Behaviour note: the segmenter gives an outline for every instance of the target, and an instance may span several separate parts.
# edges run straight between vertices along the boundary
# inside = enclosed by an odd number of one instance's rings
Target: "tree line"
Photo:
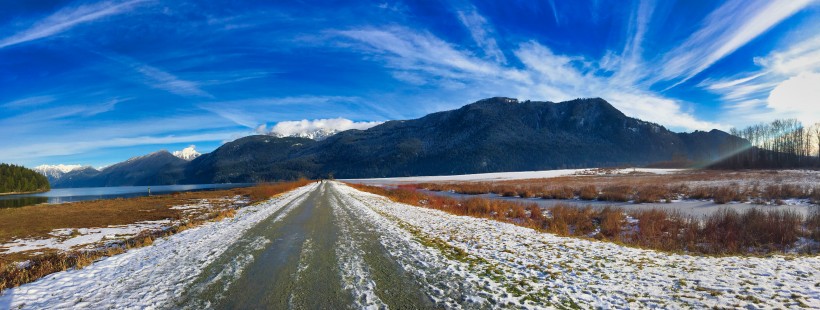
[[[762,168],[766,169],[789,168],[820,168],[820,122],[810,126],[805,126],[799,121],[795,119],[780,119],[767,123],[762,123],[741,129],[733,128],[729,132],[748,141],[745,145],[735,142],[725,146],[732,155],[711,166],[715,168],[746,169]]]
[[[0,193],[23,192],[29,192],[46,191],[50,189],[50,184],[45,176],[25,167],[7,164],[0,164]]]

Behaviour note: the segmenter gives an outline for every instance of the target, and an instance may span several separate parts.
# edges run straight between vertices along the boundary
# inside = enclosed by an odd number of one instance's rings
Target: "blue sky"
[[[32,166],[43,164],[82,164],[102,166],[161,149],[178,150],[193,144],[201,153],[210,151],[227,141],[266,130],[283,121],[345,118],[357,122],[415,118],[493,96],[556,102],[581,97],[603,97],[628,115],[661,124],[675,131],[726,129],[784,117],[796,117],[808,124],[820,119],[820,2],[795,0],[773,1],[529,1],[309,1],[78,1],[35,0],[0,2],[0,161]]]

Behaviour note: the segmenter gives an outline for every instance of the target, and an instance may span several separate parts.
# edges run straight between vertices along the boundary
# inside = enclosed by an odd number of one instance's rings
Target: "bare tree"
[[[819,123],[815,123],[813,126],[813,131],[814,137],[816,142],[818,159],[820,160],[820,121]]]

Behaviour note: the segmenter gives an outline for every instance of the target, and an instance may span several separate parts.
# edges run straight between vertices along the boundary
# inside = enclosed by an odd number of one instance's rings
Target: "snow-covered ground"
[[[803,305],[812,308],[820,308],[820,257],[788,257],[776,256],[768,258],[738,257],[697,257],[630,248],[603,242],[561,237],[495,221],[452,215],[439,211],[396,203],[380,196],[360,192],[348,187],[341,187],[340,191],[359,201],[361,205],[383,215],[382,220],[388,226],[408,225],[427,237],[442,240],[468,254],[456,269],[460,269],[461,277],[482,290],[478,297],[490,298],[511,307],[533,307],[577,304],[584,308],[705,308],[709,307],[794,308]]]
[[[510,180],[529,179],[550,178],[574,175],[597,175],[597,169],[565,169],[561,170],[530,171],[518,172],[505,172],[476,174],[437,176],[402,177],[390,178],[354,179],[346,179],[341,181],[353,183],[376,184],[388,184],[409,183],[432,182],[455,181],[491,181]],[[629,168],[627,169],[616,169],[606,170],[613,174],[621,174],[633,172],[641,172],[659,174],[667,174],[682,171],[682,169],[662,169],[640,168]]]
[[[54,249],[66,251],[85,246],[93,245],[103,241],[112,240],[120,240],[135,236],[141,232],[147,230],[161,229],[170,225],[171,220],[162,220],[158,221],[147,221],[135,223],[127,225],[114,225],[102,228],[57,229],[49,234],[53,237],[42,239],[16,239],[8,243],[0,245],[0,254],[6,254],[26,251],[50,249]]]
[[[312,184],[287,193],[267,202],[240,209],[235,217],[217,222],[210,222],[164,239],[156,240],[152,246],[132,250],[122,254],[106,258],[80,270],[71,270],[50,275],[35,282],[16,288],[7,290],[0,294],[0,309],[15,309],[19,308],[36,309],[108,308],[123,309],[142,309],[169,306],[171,300],[177,296],[191,280],[200,274],[201,270],[241,237],[244,232],[280,210],[304,198],[304,194],[317,187]]]

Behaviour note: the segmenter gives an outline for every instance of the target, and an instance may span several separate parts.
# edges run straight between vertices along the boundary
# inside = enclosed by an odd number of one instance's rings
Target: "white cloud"
[[[470,90],[470,96],[484,97],[501,95],[536,100],[562,101],[583,97],[602,97],[629,116],[636,117],[680,129],[691,130],[696,129],[707,130],[715,128],[726,129],[725,125],[699,120],[689,112],[684,111],[682,102],[658,95],[639,86],[636,78],[624,78],[630,74],[605,76],[596,74],[601,68],[593,66],[594,62],[579,56],[555,54],[550,48],[533,41],[520,44],[513,53],[522,66],[518,68],[507,66],[499,62],[475,57],[469,52],[463,50],[428,33],[419,33],[403,28],[361,29],[338,32],[344,36],[356,40],[363,44],[362,51],[379,56],[387,67],[395,70],[394,75],[398,79],[416,84],[423,81],[435,81],[436,85],[446,89],[443,85],[461,85],[459,91]],[[639,43],[644,31],[637,29],[626,53],[629,60],[623,61],[624,57],[610,54],[606,56],[619,65],[610,68],[616,71],[626,67],[620,64],[630,63],[635,73],[642,70],[641,63],[631,58],[640,54]],[[646,6],[638,15],[636,23],[645,23],[651,12],[651,6]]]
[[[466,73],[470,75],[479,74],[490,74],[500,71],[506,71],[497,64],[480,59],[469,53],[458,50],[446,42],[428,33],[418,33],[405,28],[394,27],[387,29],[360,29],[341,31],[337,33],[367,44],[370,51],[385,55],[393,68],[414,71],[422,70],[446,77],[453,78],[464,77]]]
[[[808,70],[815,70],[820,69],[820,34],[814,37],[797,43],[781,51],[777,51],[766,57],[758,57],[754,59],[755,63],[767,69],[767,71],[776,74],[789,76],[798,74]]]
[[[625,43],[621,57],[605,56],[605,62],[614,62],[600,66],[609,71],[613,71],[616,76],[615,80],[630,83],[636,83],[645,73],[643,69],[643,58],[642,58],[644,38],[648,30],[650,21],[655,8],[655,3],[651,0],[641,0],[638,5],[637,9],[633,11],[628,26],[627,33],[630,35]]]
[[[195,150],[195,145],[191,145],[179,151],[174,151],[173,150],[172,155],[182,159],[190,161],[200,156],[202,154]]]
[[[765,1],[733,0],[725,3],[707,16],[697,31],[685,41],[664,56],[660,73],[656,80],[678,80],[676,85],[690,79],[715,63],[802,9],[811,4],[812,0],[779,0]]]
[[[724,102],[724,107],[732,116],[732,122],[741,126],[741,123],[769,121],[775,118],[797,118],[807,126],[820,120],[820,96],[818,96],[820,69],[820,34],[813,37],[804,38],[780,50],[775,51],[766,56],[754,58],[755,63],[760,66],[759,70],[732,77],[716,80],[706,80],[700,83],[700,87],[720,95]]]
[[[282,137],[292,136],[303,137],[320,140],[330,135],[343,131],[353,129],[364,130],[383,123],[375,121],[367,122],[355,122],[348,119],[340,118],[332,119],[318,119],[312,120],[290,121],[279,122],[270,129],[270,134]]]
[[[147,0],[132,0],[118,3],[112,2],[103,2],[71,8],[65,8],[36,23],[29,28],[6,38],[0,39],[0,48],[45,38],[64,32],[77,25],[94,21],[109,16],[125,13],[129,11],[135,6]]]
[[[484,17],[478,14],[475,7],[471,7],[467,10],[459,11],[457,13],[459,19],[466,28],[470,32],[471,36],[478,46],[482,48],[487,56],[492,58],[496,61],[502,63],[506,63],[506,59],[503,53],[499,48],[495,38],[492,37],[493,29],[491,25],[489,25]]]
[[[810,72],[803,72],[798,75],[790,78],[777,85],[771,92],[768,98],[768,107],[781,112],[791,114],[805,124],[810,124],[820,121],[820,73]]]

